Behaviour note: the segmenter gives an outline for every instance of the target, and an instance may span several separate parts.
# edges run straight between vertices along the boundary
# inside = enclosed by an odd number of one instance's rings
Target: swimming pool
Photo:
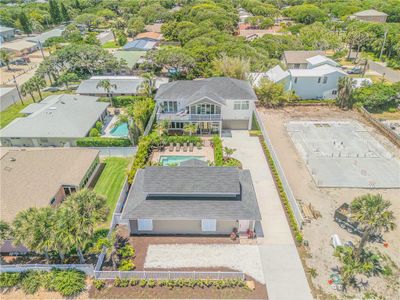
[[[128,124],[126,123],[121,123],[113,128],[110,132],[111,135],[113,136],[124,137],[128,136],[128,132],[129,132],[128,128]]]
[[[180,163],[181,163],[188,160],[195,159],[204,161],[206,160],[204,156],[160,156],[159,162],[164,166],[176,165],[180,165]]]

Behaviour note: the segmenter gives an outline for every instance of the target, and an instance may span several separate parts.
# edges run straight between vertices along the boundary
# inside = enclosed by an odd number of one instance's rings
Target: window
[[[46,138],[40,138],[40,142],[43,143],[48,143],[48,139]]]
[[[216,220],[214,219],[202,219],[201,222],[202,231],[205,232],[215,232],[216,230]]]
[[[55,197],[50,201],[50,205],[53,205],[55,203],[56,199]]]
[[[151,219],[139,219],[137,220],[138,224],[138,231],[152,231],[153,229],[153,220]]]
[[[325,77],[323,79],[323,84],[326,84],[328,79],[329,78]]]
[[[249,101],[235,101],[234,104],[234,110],[248,110],[249,108]]]
[[[207,115],[220,114],[220,107],[216,105],[207,103],[201,103],[203,104],[199,104],[191,106],[191,113],[194,114],[205,114]]]
[[[244,110],[248,110],[249,108],[249,101],[244,101],[243,100],[241,109]]]
[[[298,79],[296,76],[294,79],[294,83],[296,84]]]
[[[337,90],[333,90],[332,93],[332,95],[337,95]]]
[[[162,105],[163,109],[164,114],[165,113],[172,112],[176,112],[178,111],[177,102],[175,101],[164,101]]]
[[[234,104],[234,110],[240,110],[241,108],[241,101],[235,101]]]
[[[318,83],[321,83],[321,77],[318,78]]]
[[[300,68],[300,64],[294,64],[294,69],[299,69]]]

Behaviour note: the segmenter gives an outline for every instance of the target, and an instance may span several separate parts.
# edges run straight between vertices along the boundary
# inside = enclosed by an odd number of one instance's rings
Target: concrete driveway
[[[267,163],[260,144],[257,137],[250,137],[247,131],[232,131],[230,136],[223,137],[223,145],[231,148],[235,148],[236,151],[233,156],[241,161],[244,168],[250,170],[257,197],[262,219],[261,223],[264,237],[259,237],[258,240],[265,281],[267,286],[269,298],[273,300],[303,300],[313,299],[301,261],[291,234],[290,229]]]

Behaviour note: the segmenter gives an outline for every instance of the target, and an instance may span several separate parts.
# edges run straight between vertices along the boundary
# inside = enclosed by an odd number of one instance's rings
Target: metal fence
[[[133,156],[135,153],[136,155],[137,147],[80,147],[82,148],[86,148],[98,150],[100,151],[99,156],[102,157],[128,157]]]
[[[268,135],[263,125],[262,119],[260,117],[257,110],[255,110],[255,115],[258,122],[264,138],[266,144],[274,162],[278,173],[282,182],[282,184],[291,206],[299,228],[301,228],[304,220],[299,206],[296,200],[290,187],[282,167],[276,154],[273,147]]]
[[[22,264],[20,265],[1,265],[0,268],[0,273],[7,272],[15,272],[38,271],[50,271],[55,268],[58,269],[64,270],[69,269],[76,269],[84,272],[88,275],[93,276],[94,272],[94,266],[90,264]]]
[[[140,279],[153,279],[157,280],[174,279],[209,279],[213,280],[226,279],[245,279],[245,274],[242,272],[215,272],[181,271],[95,271],[94,275],[96,279],[116,279],[114,278],[129,279],[133,278]]]

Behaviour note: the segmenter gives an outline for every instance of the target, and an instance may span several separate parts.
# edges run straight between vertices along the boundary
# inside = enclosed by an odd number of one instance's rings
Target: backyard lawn
[[[126,176],[126,170],[130,160],[130,158],[109,157],[102,162],[105,163],[105,167],[94,188],[97,193],[106,197],[108,206],[110,210],[107,220],[101,227],[108,227],[112,218],[112,215]]]

